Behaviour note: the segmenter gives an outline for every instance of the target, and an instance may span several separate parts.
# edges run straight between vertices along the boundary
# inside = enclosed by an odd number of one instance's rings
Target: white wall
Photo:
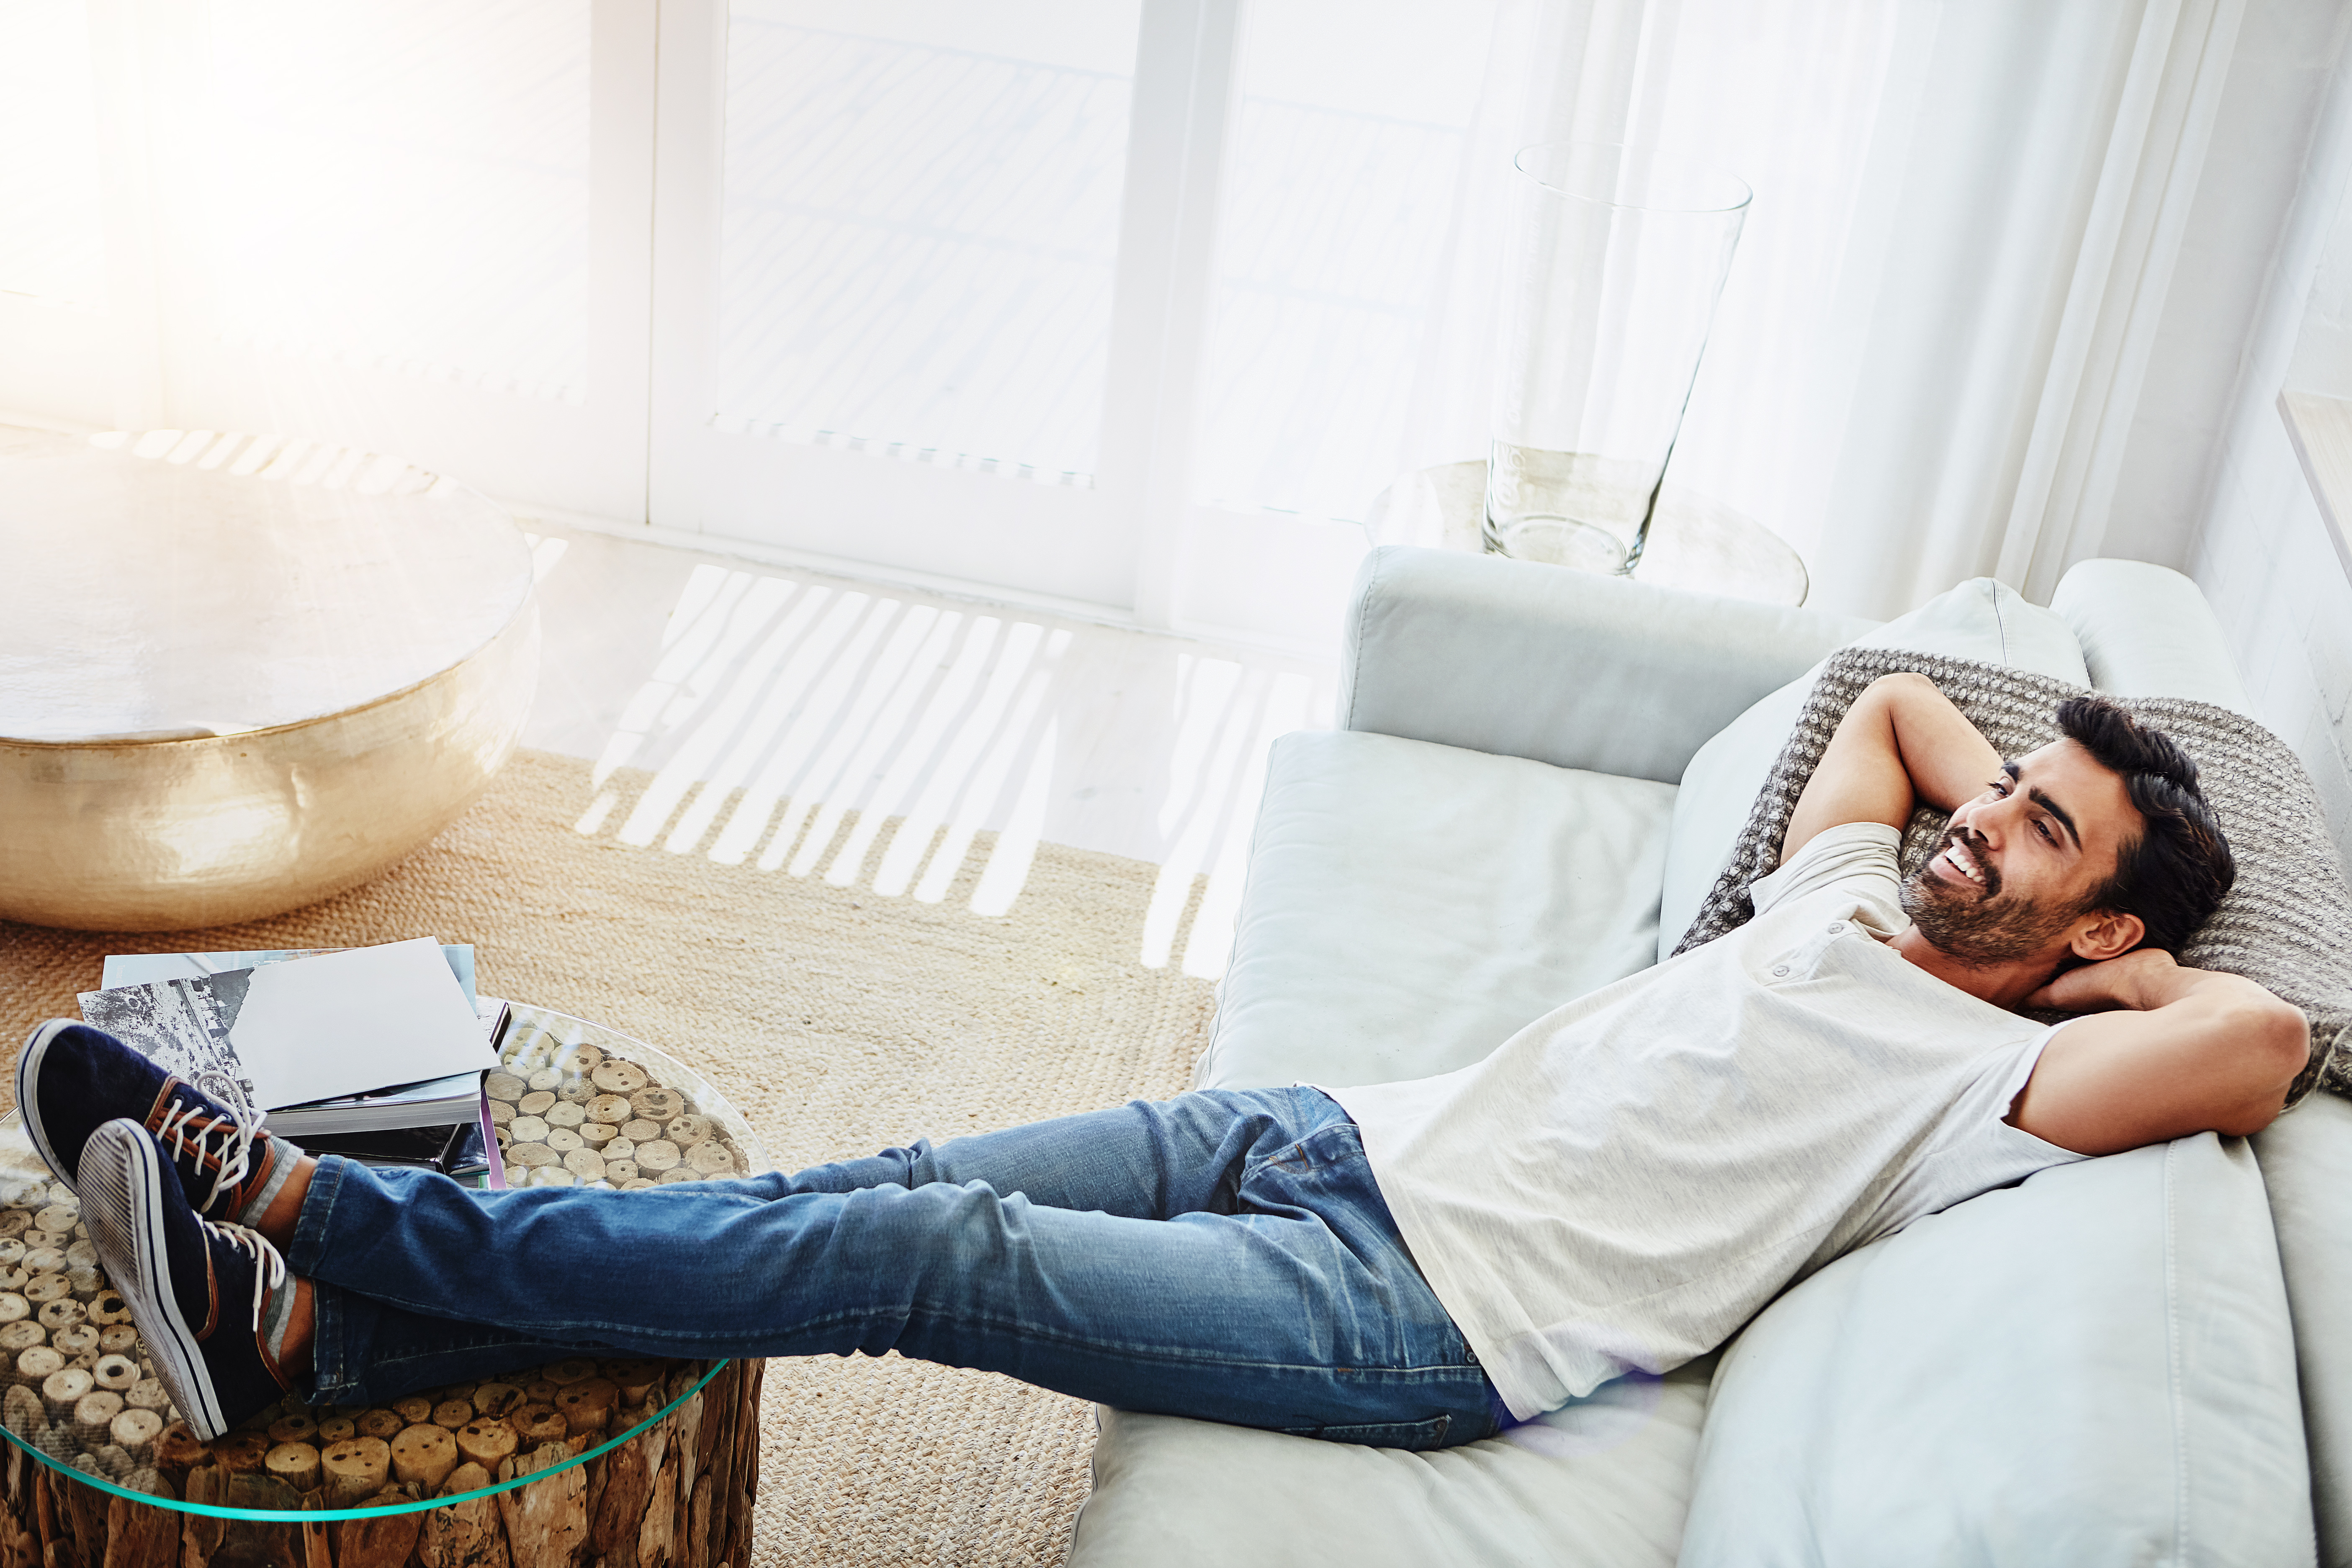
[[[2352,872],[2352,576],[2332,544],[2276,408],[2282,386],[2352,396],[2352,208],[2344,200],[2352,172],[2352,71],[2345,70],[2340,7],[2298,0],[2250,4],[2240,60],[2248,73],[2246,113],[2259,94],[2269,93],[2273,113],[2308,104],[2309,142],[2283,225],[2277,223],[2257,314],[2244,342],[2230,386],[2219,445],[2194,442],[2189,425],[2175,430],[2185,447],[2209,452],[2210,482],[2191,485],[2185,457],[2169,476],[2173,497],[2202,492],[2183,565],[2216,606],[2258,717],[2297,751],[2315,782],[2339,854]],[[2252,195],[2279,183],[2262,168],[2223,162],[2224,139],[2218,127],[2214,157],[2200,185],[2200,210],[2213,192],[2211,221],[2200,227],[2211,250],[2224,249],[2228,233],[2210,225],[2229,214],[2232,189]],[[2162,561],[2179,522],[2172,506],[2150,501],[2144,549],[2110,549]],[[2260,17],[2269,28],[2269,52],[2243,53]],[[2260,225],[2266,214],[2239,202],[2235,221]],[[2237,248],[2253,251],[2242,228]]]

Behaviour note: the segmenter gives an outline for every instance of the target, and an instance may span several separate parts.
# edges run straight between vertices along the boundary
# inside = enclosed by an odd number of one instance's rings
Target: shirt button
[[[1845,928],[1845,923],[1842,921],[1831,923],[1827,928],[1829,934],[1832,936],[1842,934]]]
[[[1785,977],[1790,972],[1790,967],[1786,965],[1780,965],[1775,967],[1771,972],[1775,977]]]

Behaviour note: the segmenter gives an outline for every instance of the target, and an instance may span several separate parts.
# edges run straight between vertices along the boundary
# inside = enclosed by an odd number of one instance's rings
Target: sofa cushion
[[[2245,1141],[2206,1134],[2049,1170],[1927,1218],[1833,1263],[1770,1305],[1722,1354],[1701,1441],[1682,1565],[1942,1563],[2074,1568],[2158,1563],[2252,1568],[2311,1563],[2314,1550],[2309,1480],[2286,1300],[2261,1176]]]
[[[2336,1565],[2352,1563],[2352,1237],[2344,1220],[2345,1197],[2352,1191],[2352,1102],[2320,1093],[2280,1118],[2252,1140],[2271,1202],[2291,1313],[2295,1326],[2299,1381],[2313,1472],[2313,1494],[2322,1561]]]
[[[1463,551],[1378,546],[1362,559],[1347,620],[1336,711],[1339,726],[1667,783],[1677,781],[1696,748],[1753,701],[1876,622],[1651,585],[1646,582]]]
[[[2191,698],[2252,716],[2252,705],[2235,670],[2227,638],[2203,593],[2192,580],[2170,569],[2141,561],[2091,559],[2068,570],[2052,596],[2051,608],[2074,631],[2093,686],[2116,696],[2168,696]]]
[[[1076,1523],[1068,1568],[1198,1568],[1198,1564],[1286,1563],[1543,1564],[1549,1568],[1664,1568],[1675,1561],[1711,1356],[1657,1380],[1628,1377],[1498,1437],[1431,1453],[1368,1448],[1171,1417],[1099,1409],[1093,1490]]]
[[[1200,1086],[1250,1087],[1308,1082],[1342,1085],[1424,1077],[1471,1063],[1549,1009],[1648,966],[1654,958],[1659,881],[1675,787],[1377,734],[1347,732],[1286,735],[1272,748],[1229,968],[1221,985],[1213,1035],[1193,1080]]]
[[[1662,882],[1662,907],[1655,956],[1669,956],[1698,913],[1726,862],[1822,666],[1818,663],[1803,675],[1763,697],[1698,749],[1682,776]],[[2083,685],[2090,684],[2081,650],[2067,622],[2051,611],[2028,603],[2012,590],[1987,577],[1964,582],[1895,620],[1856,639],[1850,646],[1900,648],[2011,666]]]

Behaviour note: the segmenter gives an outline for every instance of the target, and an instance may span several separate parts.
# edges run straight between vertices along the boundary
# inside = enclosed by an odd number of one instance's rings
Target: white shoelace
[[[225,1190],[232,1190],[249,1170],[249,1153],[257,1136],[261,1120],[234,1090],[225,1099],[229,1108],[226,1123],[199,1103],[189,1104],[176,1098],[154,1134],[159,1145],[168,1147],[175,1156],[193,1151],[200,1160],[217,1160],[218,1171],[205,1197],[194,1206],[201,1211],[208,1209]],[[207,1147],[206,1139],[218,1139],[215,1146]],[[199,1118],[210,1118],[206,1124],[197,1126]]]
[[[270,1294],[285,1286],[289,1270],[281,1254],[266,1238],[247,1227],[230,1222],[204,1221],[200,1222],[234,1248],[250,1252],[255,1258],[262,1286],[254,1292],[253,1328],[257,1336],[261,1333],[264,1306]]]

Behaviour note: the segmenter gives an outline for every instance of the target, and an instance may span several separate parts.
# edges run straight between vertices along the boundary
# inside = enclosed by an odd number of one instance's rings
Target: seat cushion
[[[2016,1187],[1985,1194],[1840,1260],[1777,1300],[1722,1354],[1700,1447],[1682,1568],[1906,1563],[2075,1568],[2159,1563],[2249,1568],[2310,1563],[2314,1552],[2311,1496],[2287,1302],[2261,1176],[2245,1141],[2205,1134],[2043,1171]]]
[[[1294,1563],[1528,1564],[1554,1568],[1665,1568],[1675,1561],[1712,1357],[1655,1380],[1628,1377],[1496,1438],[1433,1452],[1373,1449],[1172,1417],[1099,1409],[1093,1490],[1076,1522],[1069,1568],[1198,1568],[1198,1564]]]
[[[1748,814],[1822,669],[1818,664],[1803,675],[1760,699],[1696,751],[1682,777],[1663,882],[1657,957],[1669,956],[1695,919],[1733,851]],[[2052,611],[2030,604],[2012,590],[1987,577],[1960,584],[1848,644],[1945,654],[2045,674],[2080,685],[2090,684],[2083,655],[2070,625]]]
[[[1426,1077],[1478,1061],[1522,1026],[1560,1004],[1649,966],[1654,959],[1659,885],[1675,787],[1370,733],[1339,732],[1286,735],[1274,746],[1211,1044],[1195,1075],[1196,1086],[1255,1087],[1306,1082],[1341,1085]]]
[[[2352,1191],[2352,1103],[2328,1093],[2312,1095],[2252,1140],[2269,1195],[2294,1322],[2301,1396],[2313,1469],[2313,1491],[2322,1562],[2334,1565],[2352,1563],[2352,1231],[2344,1219],[2345,1197]]]

